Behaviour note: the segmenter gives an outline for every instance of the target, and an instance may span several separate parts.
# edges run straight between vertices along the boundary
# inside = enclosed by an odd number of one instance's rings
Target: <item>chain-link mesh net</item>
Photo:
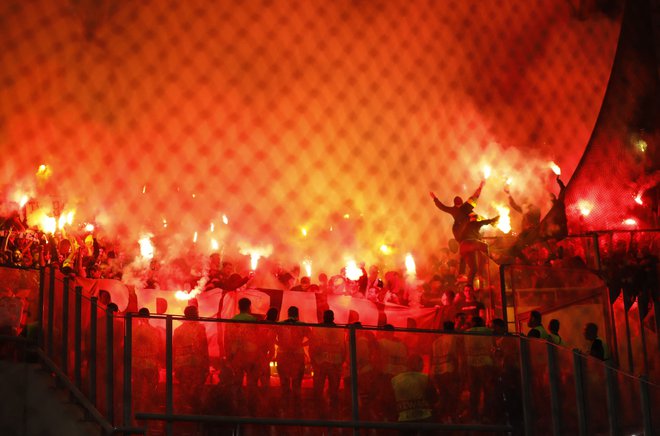
[[[27,192],[35,199],[29,210],[76,209],[76,222],[94,221],[112,234],[135,242],[142,231],[161,236],[157,249],[183,252],[198,231],[198,244],[207,252],[214,237],[231,255],[239,242],[274,245],[277,255],[293,264],[308,256],[319,267],[333,269],[348,254],[383,264],[400,265],[407,250],[424,259],[449,239],[450,217],[434,210],[427,193],[431,188],[447,203],[456,195],[469,195],[478,183],[484,164],[494,169],[477,212],[488,217],[498,213],[493,204],[507,202],[501,190],[507,177],[513,179],[511,190],[520,199],[535,201],[546,212],[550,205],[546,189],[557,190],[546,163],[551,159],[561,163],[567,181],[579,160],[594,126],[609,78],[620,29],[620,9],[607,14],[591,2],[447,1],[343,1],[329,2],[269,1],[224,2],[46,1],[4,1],[1,7],[0,146],[7,157],[1,163],[6,199]],[[36,180],[34,174],[42,163],[50,175]],[[385,243],[395,250],[388,256],[378,250]]]

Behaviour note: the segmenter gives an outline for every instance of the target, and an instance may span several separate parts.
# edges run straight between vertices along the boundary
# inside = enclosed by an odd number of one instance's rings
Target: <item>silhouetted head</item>
[[[184,315],[186,319],[197,319],[199,315],[198,314],[198,308],[195,306],[187,306],[184,310]]]
[[[548,327],[549,331],[554,334],[558,334],[559,328],[560,328],[560,324],[559,320],[555,319],[553,319],[549,322]]]
[[[330,323],[334,323],[334,312],[331,310],[325,310],[323,314],[323,323],[330,324]]]
[[[461,197],[457,196],[456,196],[453,201],[454,201],[454,206],[459,207],[463,204],[463,201]]]
[[[240,298],[238,302],[238,307],[240,312],[243,313],[249,313],[250,311],[251,305],[251,301],[247,298]]]
[[[596,324],[594,323],[587,323],[584,330],[584,335],[585,339],[590,340],[592,341],[596,339],[598,332],[598,328]]]
[[[299,311],[298,307],[294,306],[290,306],[288,309],[287,314],[290,319],[298,320],[299,318]]]
[[[142,317],[148,317],[150,316],[150,312],[148,308],[144,307],[142,308],[140,308],[138,312],[138,315]]]
[[[266,316],[266,320],[269,321],[273,322],[277,321],[278,317],[278,311],[276,308],[272,307],[267,311]]]

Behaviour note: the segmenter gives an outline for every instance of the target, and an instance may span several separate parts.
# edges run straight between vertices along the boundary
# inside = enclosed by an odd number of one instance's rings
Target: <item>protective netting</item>
[[[487,164],[494,170],[477,211],[487,217],[498,213],[493,204],[507,202],[501,190],[507,177],[513,179],[511,190],[519,199],[537,201],[544,212],[550,207],[546,189],[557,190],[546,166],[549,159],[559,163],[567,181],[579,160],[594,126],[610,74],[620,28],[620,8],[604,13],[594,2],[540,1],[337,1],[329,2],[261,1],[234,2],[168,1],[3,1],[0,11],[0,92],[0,146],[6,157],[1,163],[4,198],[15,202],[25,193],[30,194],[29,214],[76,210],[75,223],[94,222],[108,235],[128,240],[132,250],[141,232],[155,233],[160,254],[187,251],[197,231],[199,247],[208,252],[214,238],[228,255],[236,254],[238,244],[273,244],[277,257],[292,264],[309,257],[318,268],[333,269],[348,255],[383,265],[401,265],[407,250],[424,260],[447,243],[451,218],[434,210],[427,193],[431,188],[447,203],[455,195],[470,195]],[[34,179],[40,164],[47,164],[43,177]],[[392,249],[386,254],[378,249],[385,243]]]
[[[660,117],[660,89],[657,56],[654,46],[653,24],[649,1],[628,1],[626,7],[625,18],[622,25],[621,37],[603,106],[588,146],[567,192],[566,201],[572,210],[570,224],[572,233],[605,229],[646,229],[659,227],[658,214],[660,206],[660,157],[658,153],[658,121]]]

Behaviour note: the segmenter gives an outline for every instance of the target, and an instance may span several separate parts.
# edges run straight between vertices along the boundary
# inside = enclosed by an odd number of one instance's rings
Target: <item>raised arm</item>
[[[444,203],[440,202],[436,195],[432,192],[429,193],[432,198],[436,207],[441,210],[447,213],[451,213],[452,208],[443,204]]]
[[[473,207],[476,206],[476,203],[481,193],[482,188],[485,184],[485,180],[482,180],[479,185],[475,192],[473,193],[471,197],[468,198],[467,202],[471,204]]]
[[[515,202],[515,201],[508,190],[507,188],[505,191],[507,193],[510,207],[517,212],[522,214],[523,212],[522,207]]]

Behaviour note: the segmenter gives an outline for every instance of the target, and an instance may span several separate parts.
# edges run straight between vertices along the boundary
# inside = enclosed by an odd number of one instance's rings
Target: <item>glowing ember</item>
[[[497,228],[503,232],[503,233],[508,234],[511,230],[511,225],[510,212],[509,208],[503,205],[495,204],[494,206],[498,212],[499,217],[500,217],[497,223]]]
[[[383,244],[380,246],[380,250],[383,254],[387,255],[391,254],[392,250],[393,249],[389,246],[385,244]]]
[[[167,220],[164,218],[162,219],[163,223],[163,227],[166,228],[167,228]]]
[[[197,243],[198,237],[198,233],[199,232],[195,231],[193,237],[193,243]]]
[[[301,230],[301,234],[305,237],[307,236],[308,232],[306,228],[304,227],[302,227]]]
[[[85,231],[89,232],[93,232],[95,228],[93,224],[89,223],[85,225]]]
[[[648,145],[646,141],[642,139],[639,139],[636,143],[637,148],[643,153],[647,151]]]
[[[637,221],[633,218],[628,218],[623,221],[623,225],[624,224],[632,226],[637,225]]]
[[[406,274],[406,275],[411,276],[417,275],[416,274],[416,265],[413,257],[411,253],[408,253],[405,258]]]
[[[492,171],[492,169],[489,165],[485,165],[483,168],[483,173],[484,179],[488,179],[491,175]]]
[[[210,232],[214,233],[212,232],[214,232],[215,226],[213,222],[211,222],[210,227]]]
[[[585,217],[589,215],[593,208],[593,204],[590,202],[586,200],[579,200],[577,205],[578,209],[579,210],[581,215]]]
[[[196,194],[194,192],[192,195],[193,200],[194,199],[196,198]]]
[[[222,220],[225,225],[228,225],[229,221],[227,215],[223,214],[222,216]]]
[[[344,214],[343,218],[345,219],[349,219],[350,217],[350,215],[348,214]]]
[[[202,292],[200,290],[194,289],[189,292],[178,290],[175,293],[175,297],[177,300],[184,301],[188,301],[194,298]]]
[[[309,259],[305,259],[302,261],[302,265],[305,271],[307,277],[311,277],[312,275],[312,261]]]
[[[146,185],[147,184],[143,185],[142,192],[142,194],[145,194],[146,192]]]
[[[216,239],[212,239],[211,242],[211,250],[215,252],[219,250],[219,244],[217,240]]]
[[[359,268],[354,260],[349,260],[346,265],[345,270],[345,274],[348,279],[351,280],[355,281],[359,279],[362,275],[363,274],[361,268]]]
[[[43,180],[44,179],[48,178],[51,172],[49,167],[45,164],[41,164],[38,168],[36,174],[37,177]]]
[[[141,256],[145,259],[152,259],[154,256],[154,248],[151,240],[152,234],[143,234],[138,241],[140,246],[140,250]]]
[[[637,204],[642,205],[643,205],[643,202],[642,197],[643,193],[641,192],[634,197],[634,200]]]
[[[554,174],[558,176],[561,175],[561,170],[560,168],[555,162],[551,161],[548,165],[550,169],[554,172]]]
[[[263,246],[259,247],[255,247],[248,245],[244,243],[239,243],[239,253],[245,255],[250,255],[250,260],[251,270],[254,271],[257,269],[259,259],[262,257],[268,257],[272,253],[273,249],[272,245]]]

